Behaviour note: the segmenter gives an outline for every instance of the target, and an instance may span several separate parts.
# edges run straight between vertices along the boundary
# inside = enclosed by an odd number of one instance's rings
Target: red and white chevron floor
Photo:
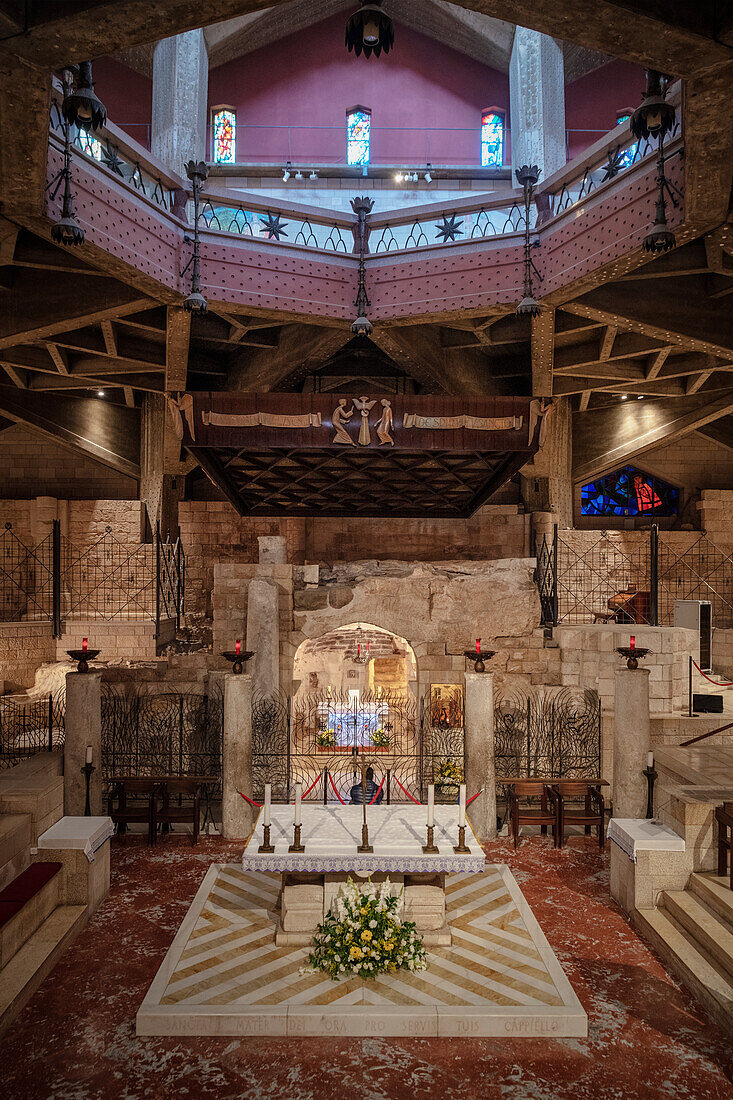
[[[507,867],[490,864],[483,874],[452,874],[446,881],[447,912],[454,942],[450,948],[430,949],[428,970],[420,973],[399,972],[366,982],[356,979],[334,982],[322,975],[301,973],[308,949],[274,946],[280,875],[244,871],[236,865],[212,865],[137,1015],[138,1035],[432,1035],[586,1036],[587,1017]]]

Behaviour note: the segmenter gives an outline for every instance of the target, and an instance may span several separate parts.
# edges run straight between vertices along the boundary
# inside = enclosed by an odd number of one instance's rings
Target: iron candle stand
[[[474,660],[474,672],[479,673],[483,673],[486,671],[485,662],[494,656],[495,651],[487,650],[467,650],[463,652],[467,660]]]
[[[470,852],[470,848],[465,843],[466,826],[459,826],[458,833],[459,831],[459,843],[453,849],[456,854],[464,854]]]
[[[78,662],[77,672],[86,674],[89,670],[89,662],[95,659],[101,651],[97,649],[90,649],[78,649],[68,650],[67,653],[72,659]]]
[[[648,648],[632,647],[617,647],[616,651],[622,656],[627,659],[627,668],[631,670],[638,670],[638,661],[646,657],[650,651]]]
[[[275,849],[271,842],[271,826],[266,824],[263,828],[263,843],[259,846],[258,851],[260,853],[274,853]],[[299,844],[300,839],[299,836],[297,839]],[[295,827],[299,830],[301,827]]]
[[[648,791],[646,814],[646,819],[652,819],[654,815],[653,810],[653,801],[654,785],[657,778],[658,774],[654,766],[647,766],[644,770],[643,774],[645,775],[647,781]]]
[[[85,797],[85,806],[84,817],[91,817],[90,790],[91,777],[96,768],[91,762],[86,762],[80,770],[85,775],[85,786],[86,790]]]
[[[423,853],[428,854],[434,854],[439,853],[439,849],[434,842],[434,826],[428,825],[427,827],[427,844],[422,846]]]
[[[254,651],[223,651],[220,655],[232,664],[232,674],[242,674],[243,670],[243,664],[247,661],[254,655]]]

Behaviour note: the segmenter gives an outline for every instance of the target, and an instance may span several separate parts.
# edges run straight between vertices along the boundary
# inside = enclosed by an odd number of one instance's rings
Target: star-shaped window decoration
[[[120,157],[116,148],[107,142],[101,149],[101,153],[103,164],[111,171],[121,177],[124,176],[123,170],[124,162]]]
[[[604,174],[601,182],[605,182],[615,177],[626,165],[625,153],[618,147],[608,152],[607,163],[603,166]]]
[[[435,227],[437,231],[436,236],[442,238],[442,242],[455,241],[456,236],[463,233],[462,227],[463,219],[460,219],[455,215],[450,216],[444,215],[442,223],[435,223]]]
[[[279,214],[273,215],[268,212],[266,215],[260,215],[259,219],[267,234],[268,239],[273,239],[280,240],[281,236],[287,237],[289,235],[283,231],[288,223],[282,222]]]

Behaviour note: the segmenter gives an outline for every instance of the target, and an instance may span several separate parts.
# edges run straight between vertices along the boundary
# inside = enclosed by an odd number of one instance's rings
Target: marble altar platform
[[[366,982],[355,978],[333,983],[326,975],[300,973],[308,954],[306,947],[276,946],[272,939],[279,919],[280,873],[245,870],[237,864],[211,865],[137,1014],[137,1035],[320,1036],[586,1037],[587,1016],[508,868],[489,864],[483,872],[457,872],[446,875],[445,894],[452,939],[451,947],[428,949],[428,970],[420,973],[401,971]]]

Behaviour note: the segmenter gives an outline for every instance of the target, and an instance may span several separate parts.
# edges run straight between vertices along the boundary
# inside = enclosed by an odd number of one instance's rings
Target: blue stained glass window
[[[362,109],[355,109],[347,114],[347,165],[368,165],[370,160],[370,133],[371,119],[370,112]]]
[[[581,489],[581,516],[648,517],[668,517],[677,515],[679,511],[679,489],[633,466],[626,466],[595,481],[583,485]]]
[[[629,168],[633,162],[634,151],[635,151],[633,143],[632,146],[620,154],[618,162],[619,168]],[[617,115],[616,125],[621,125],[628,121],[631,116],[629,112],[622,112]]]
[[[235,163],[236,115],[234,110],[222,108],[216,111],[213,116],[213,158],[215,163]]]
[[[503,166],[504,148],[504,118],[502,114],[488,110],[482,115],[481,138],[481,167],[499,167]]]

